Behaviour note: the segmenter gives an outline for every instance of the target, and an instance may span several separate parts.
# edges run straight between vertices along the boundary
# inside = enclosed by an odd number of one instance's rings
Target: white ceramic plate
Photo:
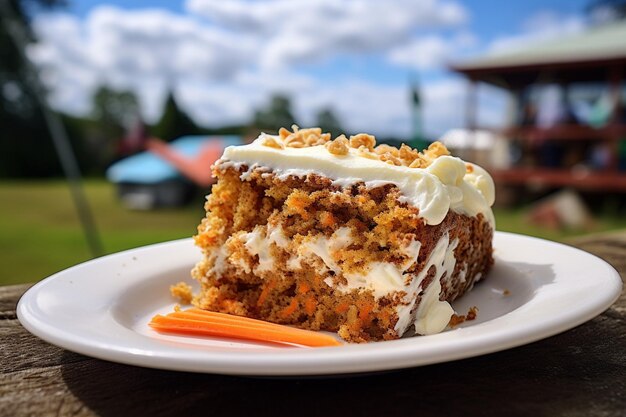
[[[454,305],[455,310],[464,314],[472,305],[479,308],[478,319],[439,334],[366,344],[324,348],[278,347],[260,343],[249,343],[225,339],[175,336],[159,334],[146,325],[154,314],[171,312],[174,304],[167,290],[170,284],[183,280],[192,283],[188,272],[201,255],[190,239],[176,241],[139,248],[90,261],[58,273],[33,286],[20,300],[17,311],[20,322],[32,333],[49,342],[69,350],[102,359],[140,366],[184,371],[250,375],[305,375],[365,372],[394,369],[435,363],[480,355],[521,345],[562,332],[586,321],[601,313],[618,298],[622,285],[620,277],[610,265],[591,254],[563,245],[530,237],[498,232],[495,237],[495,265],[488,277]]]

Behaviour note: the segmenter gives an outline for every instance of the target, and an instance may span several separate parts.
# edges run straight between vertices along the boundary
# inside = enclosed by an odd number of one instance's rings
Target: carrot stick
[[[166,316],[158,315],[154,316],[150,324],[155,330],[185,334],[226,337],[249,340],[289,343],[315,347],[326,346],[336,346],[342,344],[330,336],[318,333],[247,318],[219,313],[207,312],[211,315],[199,313],[194,311],[186,311],[170,313]]]
[[[180,312],[198,314],[212,319],[221,320],[229,322],[240,323],[246,323],[255,324],[263,326],[269,326],[279,328],[284,328],[285,326],[261,320],[229,314],[221,313],[205,310],[200,309],[194,307]],[[174,314],[173,312],[168,315]]]
[[[270,328],[242,326],[232,324],[218,323],[211,323],[203,321],[163,316],[155,316],[150,325],[157,330],[186,334],[216,336],[250,340],[289,343],[315,347],[320,346],[334,346],[340,344],[334,338],[316,333],[303,331],[299,332],[293,331],[278,330]]]

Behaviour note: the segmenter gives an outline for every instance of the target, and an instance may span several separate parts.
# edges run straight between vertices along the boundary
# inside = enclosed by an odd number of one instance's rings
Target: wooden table
[[[104,415],[162,416],[223,415],[233,416],[286,415],[293,417],[313,415],[367,415],[384,416],[407,415],[432,416],[626,416],[626,298],[624,294],[612,307],[595,319],[565,333],[522,347],[470,359],[385,373],[361,376],[325,378],[251,378],[163,371],[116,364],[87,357],[52,346],[33,336],[21,327],[15,316],[15,304],[29,285],[0,287],[0,415],[17,417],[46,415],[79,416]],[[581,239],[572,243],[605,259],[617,268],[623,279],[626,275],[626,232]]]

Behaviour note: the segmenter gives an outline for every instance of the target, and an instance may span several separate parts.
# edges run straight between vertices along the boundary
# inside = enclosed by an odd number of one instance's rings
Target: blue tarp
[[[175,167],[151,152],[145,151],[138,154],[128,157],[113,164],[107,169],[106,176],[111,182],[120,183],[155,184],[164,181],[184,178]],[[238,145],[242,143],[241,137],[233,135],[227,135],[225,136],[185,136],[172,141],[169,145],[177,152],[184,156],[192,158],[197,155],[206,143],[213,141],[222,143],[224,147],[234,145]]]

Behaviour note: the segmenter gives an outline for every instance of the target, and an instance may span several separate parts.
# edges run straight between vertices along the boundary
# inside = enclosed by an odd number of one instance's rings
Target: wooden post
[[[614,174],[618,171],[619,155],[619,142],[621,138],[621,133],[619,128],[620,122],[621,96],[621,86],[623,75],[623,67],[619,66],[610,67],[608,81],[610,90],[612,106],[612,112],[608,127],[609,131],[607,137],[609,141],[610,156],[609,165],[606,170]]]

